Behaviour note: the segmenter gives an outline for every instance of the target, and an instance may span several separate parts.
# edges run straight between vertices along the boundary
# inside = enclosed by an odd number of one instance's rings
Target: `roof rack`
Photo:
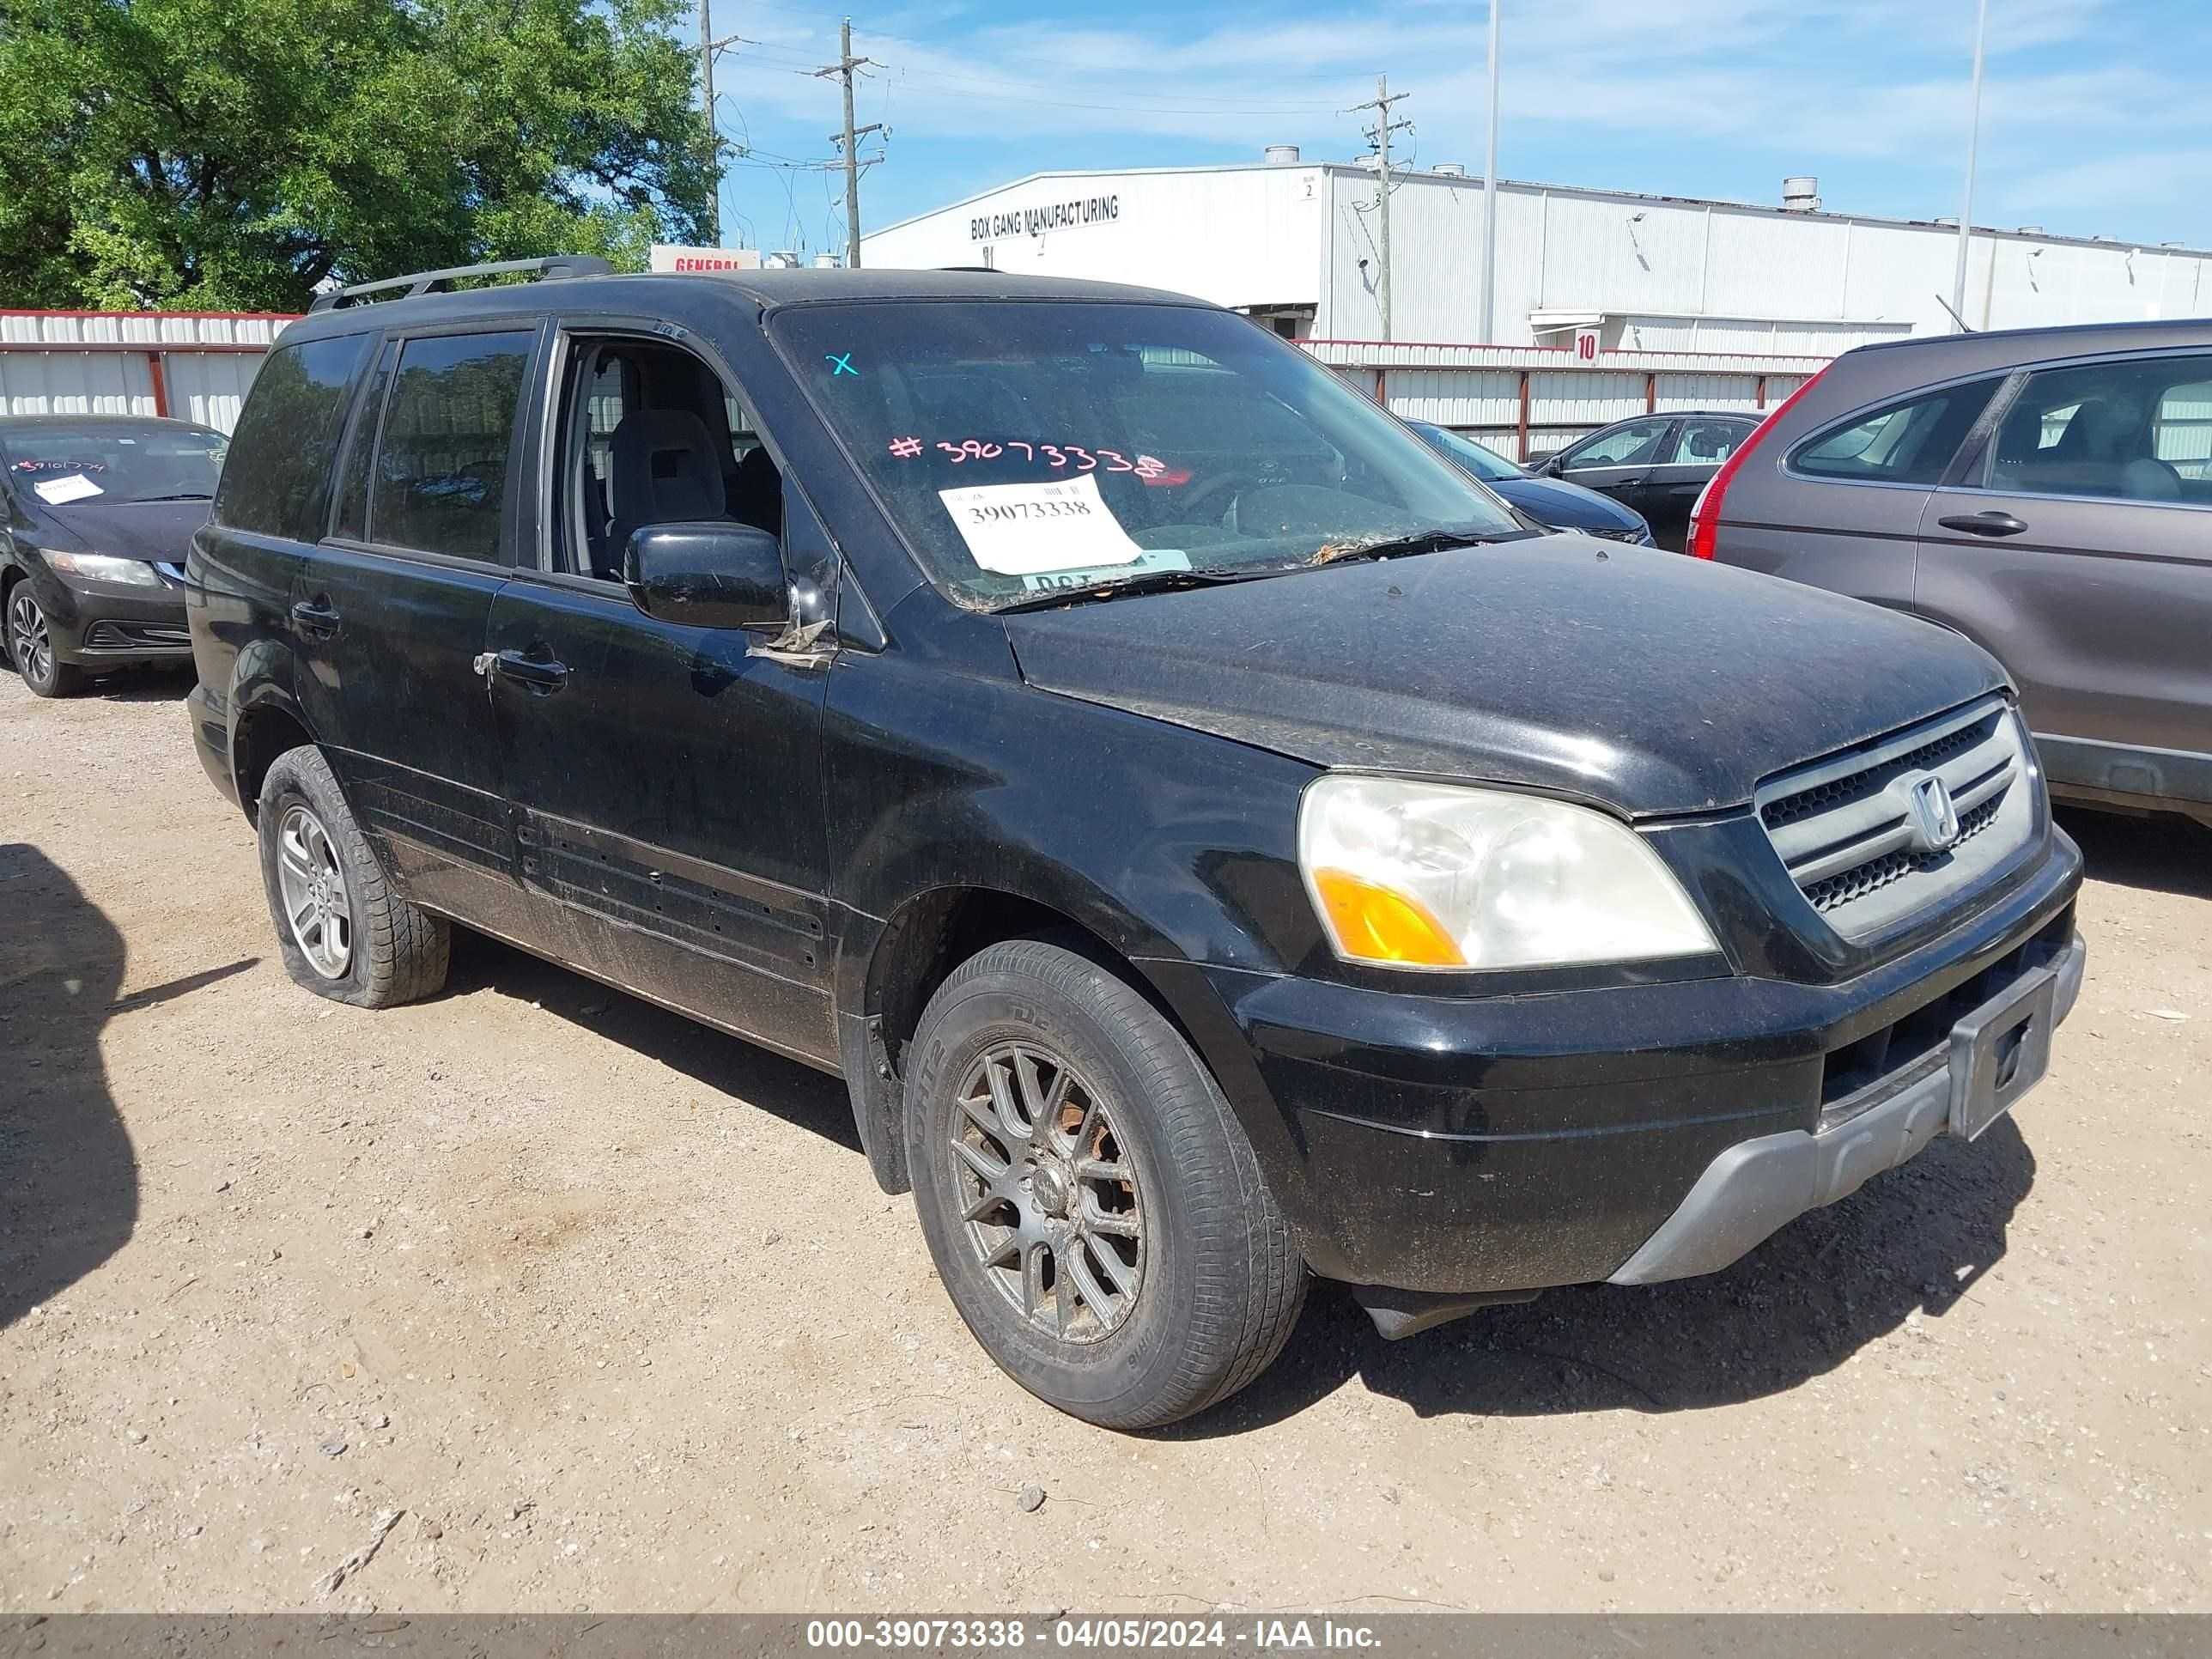
[[[411,297],[447,289],[460,278],[528,273],[540,281],[611,274],[614,269],[607,260],[594,255],[574,254],[487,263],[433,270],[352,286],[314,296],[309,308],[311,314],[365,301],[373,296],[404,290],[401,297]]]

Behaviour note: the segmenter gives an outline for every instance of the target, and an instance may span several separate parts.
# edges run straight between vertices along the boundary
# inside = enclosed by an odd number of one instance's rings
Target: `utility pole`
[[[842,135],[832,135],[832,142],[842,144],[845,179],[845,202],[848,233],[847,268],[858,269],[861,263],[858,191],[859,161],[856,142],[861,136],[883,130],[878,123],[855,129],[854,72],[874,61],[853,54],[850,18],[846,17],[841,26],[841,58],[838,64],[816,71],[817,77],[837,76],[842,81]]]
[[[1966,290],[1976,167],[1988,3],[1986,0],[1978,0],[1972,67],[1969,142],[1966,157],[1964,198],[1959,222],[1952,311],[1954,319],[1965,329]]]
[[[1392,132],[1410,127],[1411,122],[1391,122],[1390,106],[1410,94],[1389,94],[1385,75],[1378,75],[1376,99],[1352,107],[1353,112],[1369,109],[1376,111],[1376,125],[1367,135],[1376,148],[1378,161],[1378,210],[1379,264],[1377,292],[1382,340],[1392,339],[1391,247],[1389,218],[1390,177],[1390,143]]]
[[[1480,286],[1480,338],[1485,343],[1496,343],[1495,318],[1496,246],[1498,204],[1497,161],[1499,116],[1500,57],[1500,0],[1489,0],[1488,63],[1488,136],[1485,173],[1483,264]]]
[[[721,244],[720,203],[721,147],[716,115],[714,70],[714,56],[722,49],[740,40],[735,34],[715,40],[711,33],[710,0],[698,0],[698,29],[702,114],[708,143],[708,179],[710,192],[706,224],[709,245],[719,247]]]

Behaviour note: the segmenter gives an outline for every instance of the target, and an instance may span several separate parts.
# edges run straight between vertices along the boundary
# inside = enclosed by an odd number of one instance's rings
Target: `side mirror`
[[[1538,476],[1557,476],[1560,471],[1559,452],[1542,451],[1533,453],[1524,464],[1528,471]]]
[[[701,628],[780,629],[791,619],[790,596],[778,538],[754,526],[724,521],[659,524],[641,527],[630,536],[623,555],[623,580],[638,610],[658,619]]]

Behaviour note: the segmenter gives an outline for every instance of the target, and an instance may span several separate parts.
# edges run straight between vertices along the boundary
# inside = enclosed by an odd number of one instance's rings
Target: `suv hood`
[[[2006,683],[1994,659],[1944,629],[1860,601],[1676,555],[1565,536],[1329,568],[1219,587],[1192,589],[1002,617],[1024,678],[1032,685],[1278,751],[1319,766],[1406,772],[1528,786],[1595,802],[1632,817],[1689,813],[1747,804],[1762,777],[1967,702]]]

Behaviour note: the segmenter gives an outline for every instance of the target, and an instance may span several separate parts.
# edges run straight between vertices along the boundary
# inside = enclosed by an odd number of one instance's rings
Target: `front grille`
[[[1837,933],[1863,939],[1941,903],[2001,866],[2029,840],[2036,814],[2032,769],[2019,721],[2002,701],[1992,699],[1770,780],[1755,795],[1759,813],[1775,848],[1806,898]],[[1942,780],[1958,820],[1957,839],[1944,849],[1930,847],[1916,826],[1909,791],[1930,776]]]

